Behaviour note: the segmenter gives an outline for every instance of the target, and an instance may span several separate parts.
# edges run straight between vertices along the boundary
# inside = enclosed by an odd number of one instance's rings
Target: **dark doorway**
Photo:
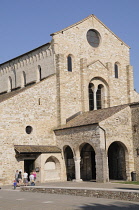
[[[24,160],[24,172],[25,170],[28,174],[28,181],[29,179],[30,174],[34,169],[34,161],[36,160]]]
[[[80,166],[81,170],[81,179],[85,181],[94,180],[96,179],[96,167],[95,156],[95,152],[93,148],[90,144],[86,143],[88,144],[85,144],[81,150],[81,168]]]
[[[109,179],[116,180],[126,180],[126,169],[125,156],[125,152],[124,148],[120,142],[115,142],[111,144],[108,150],[108,156],[109,172]]]
[[[70,147],[68,146],[67,146],[64,152],[65,161],[66,169],[67,177],[67,181],[71,181],[71,180],[75,179],[75,165],[73,157],[73,153]]]

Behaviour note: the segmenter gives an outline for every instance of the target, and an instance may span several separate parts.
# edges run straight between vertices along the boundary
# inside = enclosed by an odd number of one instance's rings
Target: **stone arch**
[[[81,178],[83,180],[96,180],[96,168],[95,151],[91,144],[84,142],[86,143],[81,144],[79,148],[80,150],[81,162],[80,162]]]
[[[54,156],[50,156],[45,162],[44,167],[44,171],[45,181],[50,180],[60,180],[60,174],[61,168],[59,160]]]
[[[126,173],[128,166],[128,152],[127,148],[122,142],[118,141],[114,141],[109,145],[108,152],[108,158],[109,174],[109,179],[116,180],[125,180],[127,179],[127,175]]]
[[[75,179],[75,166],[74,159],[74,155],[73,151],[69,145],[66,145],[63,147],[64,157],[66,169],[67,181],[69,181],[73,179]]]

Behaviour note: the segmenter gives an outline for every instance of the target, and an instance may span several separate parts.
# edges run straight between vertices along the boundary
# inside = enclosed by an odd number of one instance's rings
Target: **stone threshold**
[[[71,195],[78,196],[91,197],[102,198],[120,200],[131,201],[135,202],[139,202],[139,190],[128,190],[130,189],[125,190],[119,189],[115,189],[91,188],[87,188],[69,187],[51,187],[33,186],[26,186],[28,187],[23,186],[25,187],[20,187],[20,191],[23,192],[36,192],[41,193],[58,194]]]

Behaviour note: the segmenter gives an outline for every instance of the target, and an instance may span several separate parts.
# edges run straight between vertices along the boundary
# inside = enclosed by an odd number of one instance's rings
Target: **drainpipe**
[[[104,137],[105,145],[105,152],[106,150],[106,133],[105,129],[98,125],[100,129],[102,129],[104,133]]]

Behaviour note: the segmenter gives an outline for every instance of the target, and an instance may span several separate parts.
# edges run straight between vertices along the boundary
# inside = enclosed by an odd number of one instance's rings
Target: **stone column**
[[[97,106],[96,95],[97,89],[95,88],[93,89],[94,99],[94,110],[97,110]]]
[[[80,179],[80,164],[81,158],[79,157],[74,157],[75,165],[75,180],[72,180],[78,182],[82,181],[82,179]]]

